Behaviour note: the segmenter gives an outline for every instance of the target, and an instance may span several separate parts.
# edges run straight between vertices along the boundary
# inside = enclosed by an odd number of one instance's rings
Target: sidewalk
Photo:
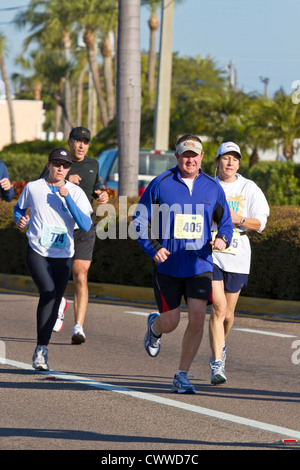
[[[248,315],[260,316],[265,318],[300,321],[300,302],[296,301],[280,300],[275,300],[240,296],[236,309],[237,313]],[[96,299],[117,300],[128,302],[139,302],[148,305],[156,305],[152,288],[146,288],[131,286],[108,284],[89,283],[89,296]],[[36,287],[30,276],[9,275],[0,273],[0,289],[22,293],[37,293]],[[73,282],[69,281],[66,291],[66,295],[73,295],[74,291]]]

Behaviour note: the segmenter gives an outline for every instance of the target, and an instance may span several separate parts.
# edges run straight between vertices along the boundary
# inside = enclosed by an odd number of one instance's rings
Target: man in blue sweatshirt
[[[7,168],[4,162],[0,160],[0,193],[1,197],[4,201],[9,202],[14,198],[14,190],[12,185],[9,179],[9,176]]]
[[[216,181],[201,171],[201,164],[204,154],[201,140],[196,135],[186,134],[177,141],[175,155],[178,166],[163,173],[152,180],[141,197],[133,218],[138,240],[142,248],[154,261],[154,291],[159,312],[150,314],[147,321],[147,330],[144,340],[145,349],[151,357],[156,357],[160,351],[162,334],[174,331],[180,322],[181,299],[184,295],[188,309],[188,322],[183,338],[181,355],[178,370],[174,377],[171,392],[195,394],[195,388],[189,383],[188,373],[201,342],[207,303],[211,300],[212,270],[213,272],[212,248],[222,251],[229,246],[233,232],[233,226],[229,209],[223,189]],[[211,237],[211,226],[214,221],[218,227],[218,234],[213,243]]]

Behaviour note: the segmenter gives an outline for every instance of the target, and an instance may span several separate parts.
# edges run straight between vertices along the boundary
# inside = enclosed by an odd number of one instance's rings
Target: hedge
[[[300,300],[300,208],[295,206],[271,206],[271,211],[266,229],[261,234],[251,233],[252,259],[251,271],[247,288],[243,289],[242,294],[251,297],[293,300]],[[142,251],[138,243],[130,238],[125,239],[109,239],[101,240],[97,238],[94,251],[94,257],[89,274],[90,282],[121,284],[131,286],[137,286],[152,287],[152,261]],[[0,200],[0,269],[1,273],[29,275],[25,263],[25,252],[27,241],[26,234],[16,228],[12,216],[13,207],[16,202],[6,203]],[[117,209],[119,199],[114,197],[111,201]],[[129,205],[137,201],[130,199]]]

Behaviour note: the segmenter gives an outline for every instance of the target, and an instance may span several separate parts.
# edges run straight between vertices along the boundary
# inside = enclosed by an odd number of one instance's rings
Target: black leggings
[[[53,328],[57,318],[59,306],[71,274],[73,258],[59,258],[43,257],[36,252],[28,245],[26,253],[26,263],[32,277],[38,289],[40,297],[37,309],[37,345],[47,345],[49,344]]]

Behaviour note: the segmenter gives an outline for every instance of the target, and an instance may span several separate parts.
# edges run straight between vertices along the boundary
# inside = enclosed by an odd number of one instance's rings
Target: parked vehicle
[[[176,166],[177,164],[174,151],[161,151],[142,149],[141,148],[139,158],[139,173],[138,177],[139,189],[139,195],[141,195],[151,180],[161,173]],[[98,158],[99,168],[99,178],[101,183],[107,187],[117,191],[119,178],[118,167],[118,149],[110,149],[102,152]]]

